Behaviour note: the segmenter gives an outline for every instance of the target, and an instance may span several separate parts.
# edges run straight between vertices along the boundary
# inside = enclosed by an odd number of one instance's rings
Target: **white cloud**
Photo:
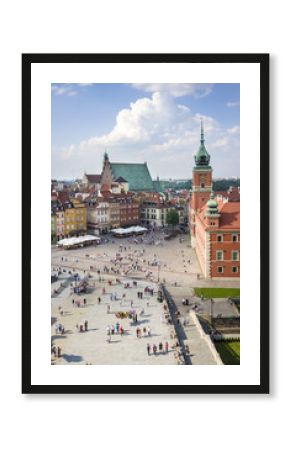
[[[93,138],[88,141],[89,145],[102,146],[117,146],[126,145],[130,146],[138,144],[149,144],[156,141],[164,140],[164,135],[176,134],[180,128],[184,128],[185,124],[192,121],[192,116],[189,108],[182,105],[176,105],[171,96],[164,92],[157,92],[152,94],[151,98],[140,98],[135,102],[130,104],[129,108],[123,109],[117,114],[115,126],[110,133],[102,136]]]
[[[213,84],[207,84],[197,83],[193,84],[187,83],[135,83],[131,85],[136,89],[151,93],[158,92],[164,92],[174,97],[182,97],[187,95],[191,95],[195,98],[199,98],[207,96],[211,93],[213,88]]]
[[[56,83],[51,85],[51,90],[53,94],[59,96],[63,95],[70,96],[74,96],[78,94],[77,88],[79,87],[82,88],[93,85],[91,84],[93,83],[84,83],[68,84],[70,83],[64,84],[60,84]]]
[[[200,137],[200,118],[203,118],[206,142],[206,146],[212,157],[213,166],[218,168],[217,173],[221,176],[230,170],[226,175],[238,175],[237,171],[239,166],[239,125],[227,129],[222,127],[220,123],[213,117],[207,116],[192,112],[189,108],[181,104],[177,104],[175,98],[166,91],[152,93],[151,97],[141,98],[130,104],[128,108],[123,109],[117,114],[115,125],[109,133],[93,137],[83,141],[79,144],[53,151],[53,168],[65,170],[69,167],[79,172],[85,168],[89,168],[97,173],[101,171],[103,153],[106,148],[112,161],[131,161],[142,162],[147,161],[154,177],[158,172],[160,176],[186,176],[191,177],[191,170],[193,163],[193,156],[198,149]],[[221,158],[224,156],[231,156],[231,167],[226,167],[230,159]]]
[[[231,101],[227,102],[226,106],[230,108],[233,107],[237,107],[241,104],[239,103],[241,102],[237,101],[232,102],[234,101]]]
[[[231,128],[227,129],[227,132],[230,134],[238,134],[240,132],[240,128],[237,124],[237,126],[235,126]]]

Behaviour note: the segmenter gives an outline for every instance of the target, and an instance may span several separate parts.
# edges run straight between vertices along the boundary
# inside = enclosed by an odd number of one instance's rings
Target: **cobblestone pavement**
[[[136,288],[125,289],[122,284],[108,285],[108,281],[114,277],[106,276],[100,284],[96,278],[90,278],[90,285],[97,285],[91,292],[80,296],[72,295],[69,288],[64,289],[59,295],[52,299],[52,343],[56,346],[60,346],[62,357],[52,359],[52,364],[106,364],[110,365],[119,364],[176,364],[172,345],[175,341],[171,339],[170,335],[173,331],[173,327],[165,323],[163,305],[157,301],[157,285],[151,283],[139,282]],[[111,335],[111,342],[108,344],[107,327],[115,326],[118,321],[124,329],[124,335],[117,334]],[[138,323],[134,324],[130,318],[118,319],[114,313],[136,310]],[[153,297],[147,295],[142,299],[137,298],[137,291],[144,291],[145,286],[153,287],[155,291]],[[161,341],[164,347],[166,341],[169,345],[169,352],[158,351],[156,355],[152,354],[152,347],[154,343],[158,346]],[[87,319],[88,323],[88,331],[80,332],[80,327]],[[56,333],[56,329],[61,324],[65,330],[64,334]],[[138,338],[136,334],[136,329],[140,327],[142,337]],[[151,354],[147,355],[147,344],[151,345]],[[116,295],[119,300],[111,300],[111,294]],[[81,307],[76,306],[77,299],[81,301]],[[148,325],[151,330],[151,336],[148,336]],[[108,305],[110,305],[110,313],[106,313]],[[127,298],[120,300],[125,292]],[[86,301],[86,306],[82,306],[84,297]],[[104,286],[107,293],[101,293]],[[98,297],[101,297],[101,304],[98,303]],[[140,315],[143,308],[144,314]],[[142,330],[146,327],[146,333]],[[71,303],[74,298],[75,304]]]
[[[211,281],[202,279],[198,262],[194,251],[190,246],[189,236],[184,235],[168,241],[163,240],[164,235],[156,233],[149,238],[156,243],[150,246],[148,238],[133,240],[109,238],[108,243],[79,249],[67,250],[52,247],[52,268],[61,267],[66,270],[58,281],[52,284],[52,341],[55,346],[61,347],[62,358],[52,358],[52,364],[176,364],[176,356],[172,346],[176,341],[170,337],[174,334],[173,326],[165,323],[163,307],[156,299],[158,281],[164,282],[183,318],[189,318],[189,308],[198,303],[200,313],[208,314],[210,310],[210,303],[193,297],[193,287],[239,287],[239,280],[221,281]],[[69,271],[91,273],[90,283],[92,287],[90,293],[80,296],[81,301],[87,298],[87,306],[78,308],[72,305],[72,298],[78,298],[70,294],[70,285]],[[186,336],[194,345],[195,351],[193,364],[213,364],[211,355],[200,340],[199,336],[191,322],[185,331]],[[119,311],[127,311],[134,308],[140,321],[137,326],[132,324],[132,319],[119,319],[125,330],[124,336],[117,335],[111,336],[111,343],[107,342],[106,328],[116,324],[117,320],[115,313]],[[214,303],[214,314],[232,315],[233,308],[226,299],[219,299]],[[157,355],[147,355],[147,345],[169,342],[170,351],[166,353],[162,351]],[[121,284],[108,285],[109,278],[115,282],[116,278],[125,279],[132,285],[132,280],[137,281],[138,287],[125,290]],[[142,300],[137,298],[138,288],[144,290],[144,286],[153,286],[155,291],[154,297],[147,297]],[[136,327],[142,328],[150,326],[152,333],[149,338],[145,332],[141,338],[136,337]],[[55,326],[60,323],[65,327],[65,335],[55,334]],[[87,319],[89,331],[80,333],[76,327],[84,323]],[[126,300],[110,300],[110,293],[116,294],[119,299],[126,292]],[[182,298],[190,298],[190,306],[182,305]],[[107,305],[111,304],[111,313],[107,314]],[[53,294],[54,288],[58,288],[58,294]],[[105,267],[109,270],[109,274],[103,272]],[[141,309],[144,309],[144,316],[140,316]],[[104,286],[107,294],[101,294]],[[101,305],[97,300],[100,295]],[[100,277],[104,280],[99,282]],[[59,314],[62,309],[63,315]]]

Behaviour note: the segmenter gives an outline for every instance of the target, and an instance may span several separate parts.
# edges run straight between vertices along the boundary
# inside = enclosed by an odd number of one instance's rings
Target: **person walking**
[[[165,344],[165,350],[167,354],[169,350],[169,345],[167,341]]]
[[[147,354],[150,355],[151,347],[149,343],[147,345]]]

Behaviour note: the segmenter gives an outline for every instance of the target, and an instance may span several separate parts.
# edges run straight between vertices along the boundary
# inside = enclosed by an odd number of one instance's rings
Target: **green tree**
[[[174,209],[170,209],[167,214],[166,222],[168,225],[172,225],[172,227],[176,226],[179,222],[179,216],[176,210]]]

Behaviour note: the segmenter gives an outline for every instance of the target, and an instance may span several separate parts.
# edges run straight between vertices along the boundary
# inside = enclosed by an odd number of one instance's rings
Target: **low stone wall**
[[[239,316],[237,317],[213,317],[212,319],[212,323],[215,328],[229,328],[238,329],[239,331],[240,325],[240,318]]]
[[[193,322],[197,328],[201,337],[201,338],[205,340],[218,366],[219,365],[223,365],[223,363],[218,352],[217,351],[214,344],[211,339],[210,336],[205,333],[197,317],[196,313],[192,310],[190,312],[191,319],[192,317]]]

